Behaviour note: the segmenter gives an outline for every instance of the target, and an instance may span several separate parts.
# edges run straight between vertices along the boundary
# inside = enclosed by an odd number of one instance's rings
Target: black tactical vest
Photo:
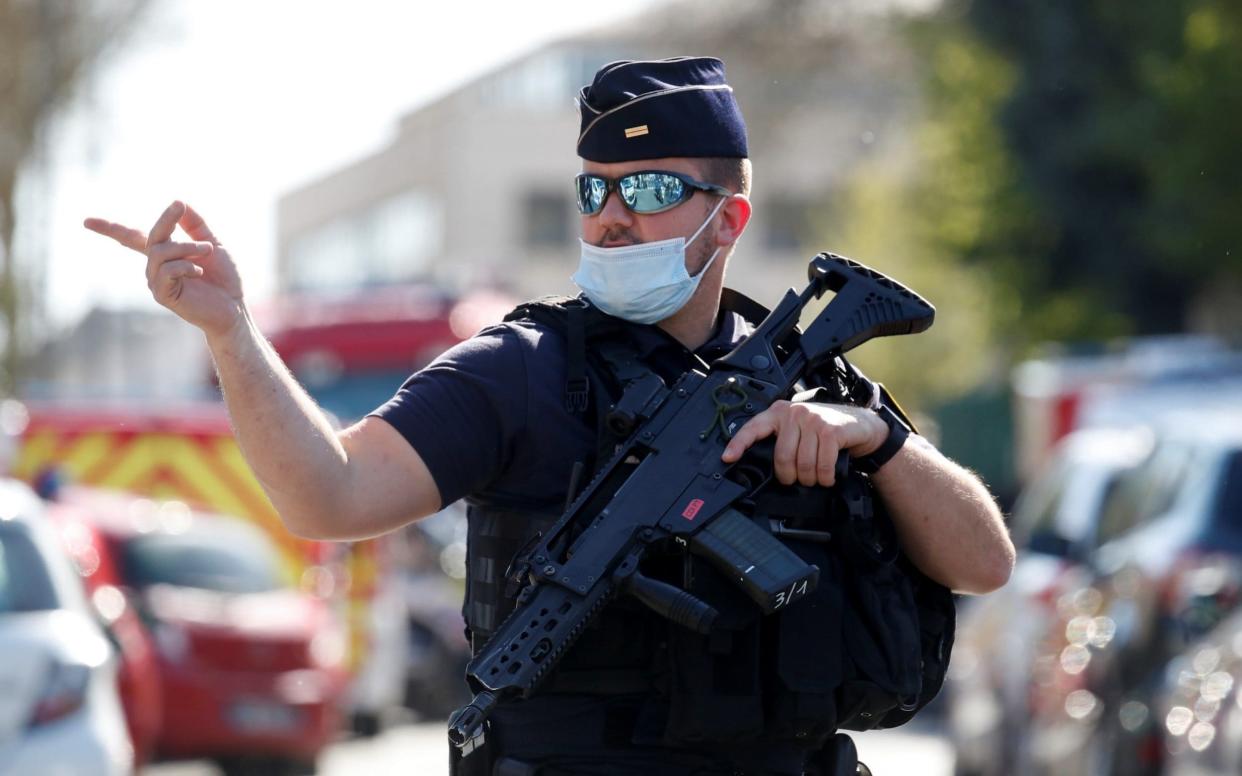
[[[865,475],[854,473],[832,489],[772,485],[742,508],[821,572],[818,589],[798,602],[766,618],[738,588],[705,562],[678,548],[651,557],[643,573],[686,588],[721,612],[715,629],[707,637],[673,624],[624,597],[610,605],[571,649],[540,691],[553,693],[648,694],[662,730],[656,743],[683,746],[765,741],[817,747],[838,729],[861,730],[902,725],[938,693],[949,658],[955,625],[953,598],[947,589],[923,576],[902,553],[891,524]],[[506,320],[533,320],[565,334],[568,348],[567,409],[587,415],[598,427],[598,453],[568,487],[571,498],[587,482],[597,463],[605,462],[626,431],[608,412],[622,399],[627,384],[669,365],[642,363],[629,339],[626,323],[596,310],[585,299],[542,299],[519,306]],[[510,562],[560,517],[560,510],[504,510],[471,506],[469,517],[467,581],[464,615],[476,653],[512,610],[517,586],[506,578]],[[835,373],[815,377],[816,399],[859,403],[850,386]],[[721,303],[756,324],[767,312],[747,298],[727,290]]]

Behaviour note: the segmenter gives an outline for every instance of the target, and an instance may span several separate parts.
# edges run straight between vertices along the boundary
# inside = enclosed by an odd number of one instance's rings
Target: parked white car
[[[91,607],[53,529],[45,522],[42,503],[23,483],[0,479],[0,775],[52,773],[88,776],[130,774],[133,770],[133,755],[118,694],[114,650]]]
[[[1028,759],[1031,692],[1039,646],[1057,617],[1059,590],[1078,575],[1098,543],[1098,528],[1104,501],[1124,474],[1140,464],[1150,453],[1156,440],[1151,430],[1140,428],[1089,428],[1073,432],[1061,441],[1037,478],[1026,487],[1015,506],[1011,526],[1020,555],[1008,585],[992,594],[961,603],[955,649],[945,686],[948,737],[956,753],[956,776],[1020,776],[1030,772]]]

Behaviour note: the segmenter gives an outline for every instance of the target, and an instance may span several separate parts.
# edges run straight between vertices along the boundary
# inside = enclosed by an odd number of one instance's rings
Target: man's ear
[[[744,231],[751,217],[752,207],[747,196],[743,194],[733,194],[721,209],[719,222],[716,231],[717,244],[721,246],[728,246],[734,244]]]

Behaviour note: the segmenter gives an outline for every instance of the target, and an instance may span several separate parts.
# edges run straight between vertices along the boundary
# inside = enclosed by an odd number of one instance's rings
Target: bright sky
[[[49,147],[50,186],[26,192],[49,206],[47,222],[26,226],[48,234],[48,307],[55,325],[71,323],[95,305],[154,308],[143,279],[141,258],[80,227],[84,216],[95,215],[147,230],[168,203],[177,197],[194,204],[241,264],[249,296],[259,299],[272,291],[275,242],[275,201],[282,192],[345,164],[386,143],[403,113],[510,59],[567,34],[604,25],[662,0],[607,4],[554,0],[520,3],[287,0],[154,0],[148,20],[107,63],[83,103],[70,112]]]

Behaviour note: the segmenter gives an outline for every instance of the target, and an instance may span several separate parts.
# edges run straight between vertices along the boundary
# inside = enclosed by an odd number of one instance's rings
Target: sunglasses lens
[[[693,189],[676,175],[658,172],[641,172],[621,177],[616,182],[616,189],[626,207],[633,212],[641,214],[657,213],[670,208],[684,201],[693,193]],[[593,215],[601,210],[609,192],[609,181],[601,176],[581,174],[575,177],[575,190],[578,209],[583,215]]]
[[[617,188],[628,208],[634,212],[642,214],[658,212],[669,208],[683,201],[691,190],[677,177],[664,173],[648,172],[624,176],[618,180]]]
[[[608,184],[606,179],[600,177],[582,174],[575,177],[577,204],[580,212],[587,215],[594,214],[600,210],[608,193]]]

